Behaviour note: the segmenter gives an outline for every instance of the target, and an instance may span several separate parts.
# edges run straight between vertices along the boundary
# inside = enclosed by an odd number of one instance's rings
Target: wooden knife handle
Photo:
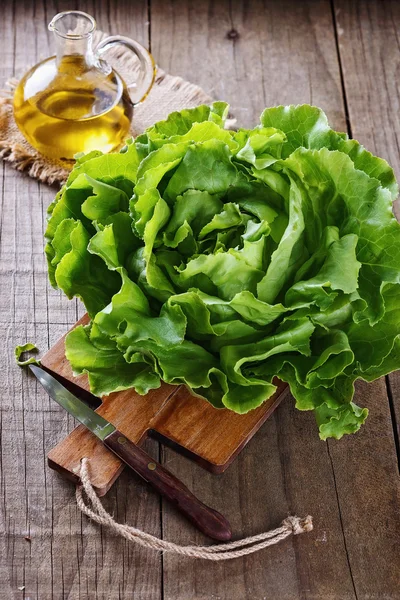
[[[116,430],[103,440],[104,444],[132,469],[152,486],[158,492],[172,503],[201,531],[211,538],[220,541],[227,541],[231,539],[231,529],[229,523],[223,515],[209,507],[196,498],[182,482],[160,464],[152,459],[148,454],[128,439],[120,432]]]

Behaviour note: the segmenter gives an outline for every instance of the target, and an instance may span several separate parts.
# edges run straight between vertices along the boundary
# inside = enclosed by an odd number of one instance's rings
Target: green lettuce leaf
[[[16,361],[19,366],[26,366],[31,364],[40,365],[40,361],[39,361],[34,357],[30,357],[24,360],[21,360],[21,356],[26,352],[34,352],[34,353],[38,352],[38,348],[32,343],[29,342],[22,345],[17,345],[14,350],[15,356]]]
[[[391,167],[345,134],[332,130],[323,111],[308,105],[266,108],[257,127],[235,131],[223,129],[229,106],[220,102],[174,113],[130,141],[121,152],[108,155],[95,152],[79,157],[66,183],[49,208],[46,251],[50,282],[69,296],[82,298],[92,320],[87,327],[77,327],[66,337],[66,354],[76,374],[87,373],[92,391],[100,395],[133,387],[142,395],[164,382],[184,386],[216,407],[244,413],[255,408],[275,392],[276,377],[288,383],[299,410],[313,410],[321,439],[357,432],[369,412],[353,403],[355,380],[373,380],[400,367],[400,228],[391,209],[399,190]]]

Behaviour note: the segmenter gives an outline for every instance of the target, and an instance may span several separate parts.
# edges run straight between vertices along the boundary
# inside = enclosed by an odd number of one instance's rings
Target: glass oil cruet
[[[80,11],[67,11],[55,15],[48,27],[56,36],[57,54],[37,64],[22,78],[16,89],[14,99],[14,114],[17,125],[28,141],[45,156],[60,160],[71,160],[76,153],[98,150],[108,152],[120,146],[128,136],[134,106],[146,97],[154,81],[155,71],[154,61],[148,51],[134,40],[121,36],[112,36],[102,40],[93,50],[93,36],[96,26],[95,20],[89,15]],[[137,57],[139,68],[134,71],[137,76],[135,82],[127,86],[119,75],[101,56],[117,44],[124,46]]]

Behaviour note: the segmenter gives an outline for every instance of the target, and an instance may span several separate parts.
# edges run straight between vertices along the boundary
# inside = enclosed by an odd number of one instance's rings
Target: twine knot
[[[81,460],[79,475],[82,484],[76,487],[76,498],[78,506],[83,513],[99,524],[110,528],[117,534],[138,545],[157,551],[169,552],[175,554],[192,558],[219,561],[243,557],[273,545],[287,538],[291,535],[296,535],[313,530],[311,515],[301,519],[296,516],[290,516],[285,519],[280,527],[276,529],[231,542],[207,546],[184,546],[161,539],[129,525],[117,523],[104,508],[95,492],[90,480],[89,461],[86,457]]]
[[[313,530],[312,516],[309,515],[303,518],[295,516],[289,516],[283,521],[282,525],[292,532],[295,536],[296,535],[306,532],[309,532]]]

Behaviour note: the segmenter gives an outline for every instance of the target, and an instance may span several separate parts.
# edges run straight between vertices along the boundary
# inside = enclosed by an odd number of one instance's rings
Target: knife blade
[[[102,399],[94,395],[89,391],[59,374],[53,371],[42,364],[41,363],[41,368],[45,371],[49,373],[60,383],[68,390],[82,401],[93,410],[97,410],[102,404]]]
[[[30,369],[50,396],[55,401],[89,430],[110,450],[115,454],[136,473],[151,485],[155,490],[172,503],[200,530],[211,538],[220,541],[227,541],[231,539],[231,528],[225,517],[196,498],[185,485],[170,472],[125,436],[108,421],[88,406],[47,371],[36,365],[30,365]]]

